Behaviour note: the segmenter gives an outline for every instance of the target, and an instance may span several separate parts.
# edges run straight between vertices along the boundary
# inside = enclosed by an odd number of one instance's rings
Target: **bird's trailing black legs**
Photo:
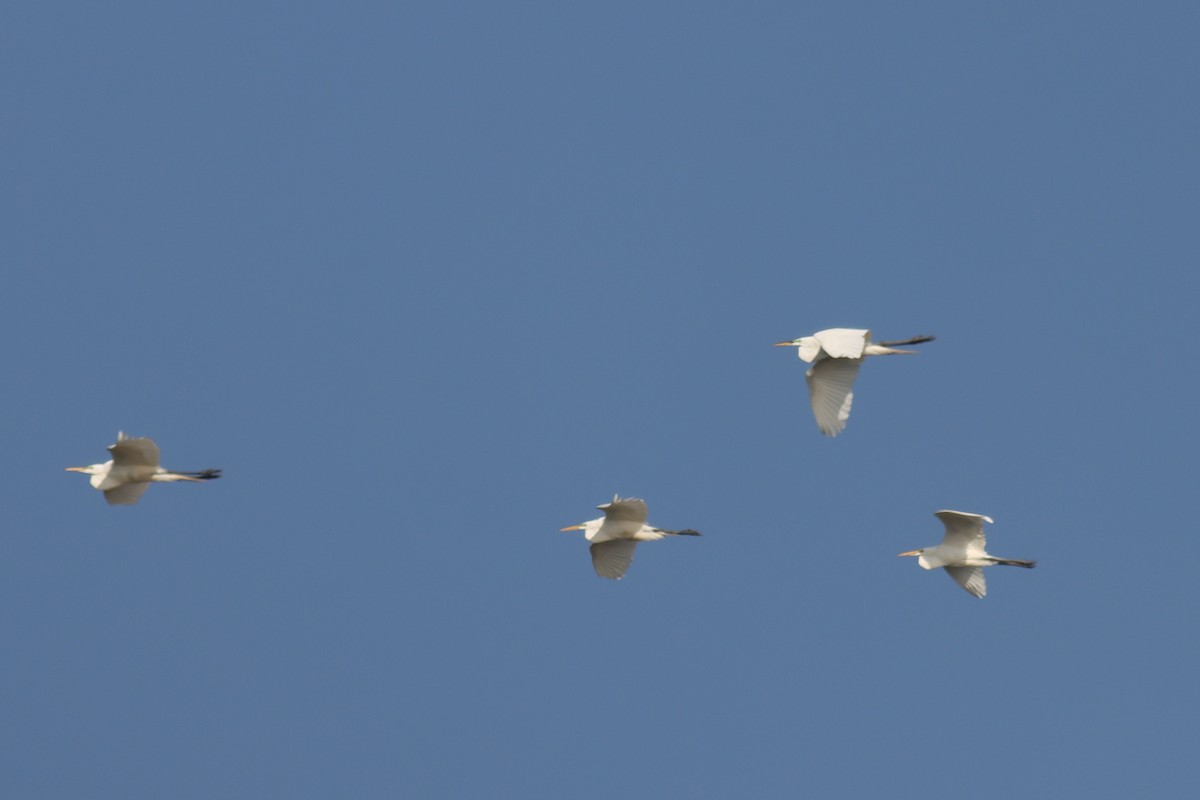
[[[876,343],[881,346],[888,347],[917,344],[933,341],[936,337],[928,335],[921,335],[909,339],[893,341],[880,342]]]
[[[173,473],[187,479],[198,480],[206,480],[220,478],[222,475],[222,469],[207,469],[202,471],[182,472]]]
[[[1027,568],[1034,568],[1036,565],[1036,561],[1017,560],[1007,559],[994,559],[993,564],[1012,566]]]

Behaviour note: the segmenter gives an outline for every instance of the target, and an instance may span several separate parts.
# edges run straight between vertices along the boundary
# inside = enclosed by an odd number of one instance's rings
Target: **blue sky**
[[[1192,567],[1200,552],[1187,504],[1195,485],[1197,376],[1188,364],[1196,311],[1199,14],[1191,4],[254,3],[46,3],[5,10],[0,39],[5,291],[0,295],[9,443],[0,581],[1,768],[8,797],[863,797],[1166,796],[1193,782],[1198,629]],[[834,441],[817,434],[796,356],[769,344],[829,327],[868,327],[881,339],[936,333],[919,354],[865,365],[848,430]],[[939,507],[992,515],[991,551],[1040,561],[1037,571],[993,570],[982,602],[895,553],[939,541]],[[221,482],[153,487],[135,508],[111,507],[65,466],[100,462],[118,429],[155,438],[172,469],[224,468]],[[557,529],[589,519],[614,492],[647,498],[652,523],[706,534],[642,546],[625,581],[597,579],[581,538]]]

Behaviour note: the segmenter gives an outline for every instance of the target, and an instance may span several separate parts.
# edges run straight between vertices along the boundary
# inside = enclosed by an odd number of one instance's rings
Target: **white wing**
[[[861,358],[869,340],[870,331],[863,329],[839,329],[822,330],[813,335],[827,355],[832,358]]]
[[[943,546],[963,549],[976,547],[981,551],[986,548],[986,538],[983,526],[983,522],[992,523],[992,519],[986,516],[949,510],[941,510],[934,513],[941,520],[945,527],[946,532],[942,542]]]
[[[598,509],[604,511],[606,521],[613,522],[626,522],[645,523],[647,516],[647,507],[644,500],[636,498],[622,498],[615,495],[612,502],[600,505]]]
[[[827,436],[835,436],[843,431],[849,416],[853,399],[852,389],[862,358],[827,358],[819,361],[805,373],[812,407],[820,431]]]
[[[112,455],[115,466],[144,466],[157,467],[159,463],[159,450],[153,439],[142,437],[129,437],[120,432],[116,443],[107,448]]]
[[[636,540],[618,539],[591,545],[590,552],[594,568],[598,576],[613,579],[621,579],[630,565],[637,545]]]
[[[960,567],[946,566],[945,570],[948,575],[967,591],[976,597],[981,598],[986,595],[986,583],[983,568],[979,567]]]
[[[116,504],[131,505],[137,503],[148,487],[150,482],[132,482],[104,491],[105,500],[110,504]]]

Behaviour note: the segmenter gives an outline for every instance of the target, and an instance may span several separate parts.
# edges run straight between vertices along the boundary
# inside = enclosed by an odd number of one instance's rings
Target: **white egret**
[[[675,535],[700,536],[699,532],[690,529],[680,530],[665,530],[646,525],[647,507],[643,499],[624,498],[614,495],[613,500],[597,507],[604,512],[604,516],[581,524],[564,527],[561,531],[584,530],[586,540],[591,541],[590,552],[594,568],[598,576],[619,580],[623,577],[632,560],[637,543],[643,541],[652,541]]]
[[[934,340],[934,336],[919,336],[900,341],[871,343],[869,329],[826,329],[791,341],[777,342],[774,346],[798,347],[798,358],[813,365],[805,372],[813,412],[821,433],[833,437],[843,431],[849,416],[853,399],[852,387],[864,357],[873,355],[912,354],[917,351],[893,349],[897,346],[923,343]]]
[[[1001,565],[1034,568],[1037,562],[1033,561],[997,558],[985,552],[986,542],[983,523],[994,523],[988,516],[942,509],[934,513],[945,526],[945,535],[940,545],[897,554],[901,556],[916,556],[921,567],[927,570],[943,567],[950,577],[972,595],[981,598],[987,593],[983,567]]]
[[[112,455],[112,460],[104,463],[81,467],[69,467],[65,470],[91,475],[90,483],[93,487],[104,492],[105,498],[109,504],[136,504],[151,482],[202,481],[221,477],[221,469],[211,469],[194,472],[176,472],[163,469],[159,464],[159,450],[153,439],[142,437],[130,437],[119,431],[117,442],[107,448]]]

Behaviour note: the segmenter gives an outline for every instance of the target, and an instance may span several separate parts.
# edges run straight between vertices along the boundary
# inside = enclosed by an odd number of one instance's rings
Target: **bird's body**
[[[1002,565],[1033,568],[1037,562],[994,557],[986,552],[986,538],[982,524],[994,522],[988,516],[949,510],[941,510],[934,513],[943,523],[946,531],[942,542],[937,546],[904,552],[899,556],[916,556],[921,567],[927,570],[942,568],[964,589],[975,596],[982,598],[986,593],[986,582],[982,569],[989,566]]]
[[[630,564],[638,542],[653,541],[674,535],[700,536],[698,532],[689,529],[676,531],[656,528],[647,524],[647,506],[643,500],[635,498],[624,498],[614,495],[613,501],[596,507],[604,512],[604,516],[581,524],[565,527],[562,531],[582,530],[591,545],[590,550],[594,568],[598,576],[615,579],[622,578]]]
[[[835,436],[843,431],[849,416],[853,399],[852,388],[861,364],[867,356],[916,353],[915,351],[895,349],[897,345],[917,344],[934,340],[933,336],[920,336],[901,341],[876,343],[870,342],[870,330],[837,328],[820,331],[812,335],[778,343],[774,346],[796,346],[799,358],[812,366],[805,372],[811,404],[820,432],[828,436]]]
[[[133,504],[137,502],[151,482],[200,481],[219,478],[222,471],[212,469],[194,472],[178,472],[166,470],[159,465],[159,449],[152,439],[144,437],[130,437],[119,431],[117,442],[107,448],[113,457],[110,461],[85,467],[70,467],[66,470],[89,474],[92,487],[104,492],[108,504]]]

